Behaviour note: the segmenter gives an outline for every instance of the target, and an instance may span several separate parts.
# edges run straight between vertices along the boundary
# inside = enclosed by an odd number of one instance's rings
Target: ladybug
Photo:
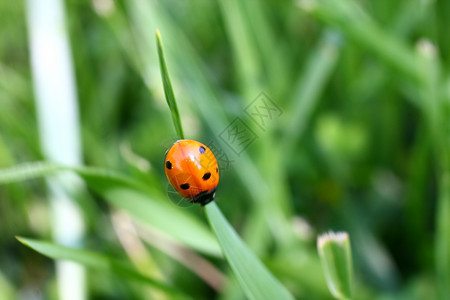
[[[166,153],[164,169],[166,176],[171,185],[175,188],[180,195],[189,201],[195,203],[199,203],[205,205],[214,199],[215,193],[219,180],[219,172],[217,160],[211,150],[206,146],[198,141],[190,140],[177,140]]]

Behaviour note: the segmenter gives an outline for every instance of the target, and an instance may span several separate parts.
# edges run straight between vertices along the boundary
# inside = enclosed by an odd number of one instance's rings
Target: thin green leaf
[[[254,35],[257,51],[261,53],[261,61],[264,66],[263,70],[270,70],[267,75],[268,80],[268,84],[271,87],[268,91],[277,95],[286,88],[289,81],[278,74],[288,74],[289,58],[286,56],[284,40],[278,38],[275,32],[275,27],[268,16],[269,3],[261,1],[241,1],[246,14],[246,18],[252,35]]]
[[[153,227],[168,235],[187,246],[200,252],[221,258],[222,254],[216,239],[206,225],[193,215],[171,204],[162,192],[115,171],[89,167],[69,167],[47,162],[36,162],[16,166],[5,169],[0,169],[0,184],[3,184],[22,181],[33,178],[38,178],[54,174],[60,171],[73,171],[83,178],[87,185],[102,196],[115,207],[126,211],[144,223]]]
[[[261,261],[257,258],[255,254],[251,252],[224,217],[215,202],[212,202],[205,206],[205,211],[211,226],[217,237],[224,253],[226,259],[237,278],[247,297],[251,299],[255,299],[259,300],[266,299],[270,300],[275,299],[279,300],[284,299],[293,299],[292,295],[286,289],[266,268]]]
[[[270,92],[277,94],[286,83],[286,77],[278,75],[287,73],[285,57],[283,54],[283,46],[281,41],[276,39],[271,25],[265,13],[265,9],[267,4],[260,1],[244,1],[226,0],[224,1],[219,1],[221,11],[234,53],[239,79],[238,83],[245,96],[244,99],[250,100],[263,90],[269,89]],[[270,72],[264,72],[264,70],[270,70]]]
[[[156,30],[156,34],[158,54],[159,58],[161,73],[164,90],[167,102],[172,115],[172,119],[179,139],[184,139],[183,129],[182,128],[181,121],[172,86],[166,64],[165,59],[161,38],[159,30]]]
[[[340,299],[350,299],[352,294],[353,267],[349,237],[347,233],[343,232],[338,233],[330,232],[331,233],[324,234],[318,237],[318,250],[327,283],[330,291],[335,298]]]
[[[1,297],[4,297],[0,299],[17,299],[18,297],[17,293],[19,292],[16,290],[14,285],[8,280],[10,280],[9,275],[7,278],[1,271],[0,274],[0,283]]]
[[[289,116],[283,141],[284,146],[279,148],[285,149],[285,146],[290,150],[303,133],[317,104],[321,94],[324,90],[326,84],[327,84],[337,62],[339,57],[339,48],[338,46],[340,37],[338,33],[331,31],[326,31],[321,40],[312,54],[296,86],[291,107],[288,111]]]
[[[247,17],[243,11],[241,1],[235,0],[218,1],[219,2],[226,27],[232,43],[234,55],[237,62],[238,77],[245,94],[249,97],[253,97],[262,90],[262,84],[259,79],[262,69],[261,62],[255,53],[257,53],[256,46],[252,41],[254,37],[250,31],[250,29],[247,25]]]
[[[86,250],[67,247],[43,241],[40,241],[22,237],[16,237],[21,243],[39,253],[56,260],[72,261],[97,270],[112,273],[123,278],[138,281],[152,286],[173,296],[178,296],[178,298],[187,298],[176,288],[158,280],[141,274],[137,272],[129,265],[123,262],[102,254]]]
[[[221,251],[216,239],[203,223],[196,218],[173,205],[168,201],[158,201],[152,198],[147,194],[134,190],[120,187],[104,190],[102,193],[106,200],[118,208],[126,211],[145,224],[150,225],[158,230],[167,234],[191,248],[206,254],[218,257],[222,256]]]
[[[437,275],[438,290],[440,295],[444,298],[445,296],[450,294],[450,288],[449,284],[450,280],[450,171],[446,170],[441,179],[439,183],[440,187],[440,192],[437,210],[437,218],[436,222],[437,230],[437,234],[435,242],[436,271]]]
[[[402,42],[382,29],[352,0],[343,0],[339,1],[329,0],[303,0],[299,2],[302,9],[324,22],[338,29],[346,36],[368,50],[372,52],[393,68],[396,69],[416,82],[423,83],[425,79],[422,73],[422,69],[423,65],[410,48]]]
[[[144,186],[139,182],[134,181],[133,179],[116,172],[106,170],[91,168],[75,168],[74,171],[83,178],[90,187],[101,195],[116,208],[123,209],[142,222],[153,227],[179,241],[190,248],[206,254],[218,257],[222,256],[221,251],[216,239],[207,226],[194,216],[171,204],[161,192],[150,187]]]
[[[41,178],[48,175],[53,174],[64,169],[65,168],[61,166],[50,162],[33,162],[29,163],[26,163],[3,169],[0,169],[0,184],[8,184],[20,182],[32,179]]]

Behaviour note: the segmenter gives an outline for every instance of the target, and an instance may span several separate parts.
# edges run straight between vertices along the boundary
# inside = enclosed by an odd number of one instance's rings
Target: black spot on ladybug
[[[208,172],[204,174],[202,178],[204,179],[202,180],[208,180],[211,176],[211,174],[212,173]]]
[[[202,146],[200,146],[199,149],[200,153],[204,154],[206,149]]]
[[[167,169],[171,169],[172,167],[172,165],[170,161],[166,161],[166,165],[165,163]]]
[[[189,184],[185,183],[183,184],[181,184],[180,187],[184,190],[190,189],[188,188],[190,187]]]
[[[216,173],[219,173],[219,171],[217,167],[216,169]]]

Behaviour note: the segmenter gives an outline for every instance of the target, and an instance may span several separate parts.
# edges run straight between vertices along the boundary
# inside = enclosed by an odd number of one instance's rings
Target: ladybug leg
[[[214,198],[212,197],[205,199],[205,201],[199,203],[203,206],[204,206],[214,200]]]
[[[216,188],[215,188],[208,192],[208,191],[201,192],[192,199],[192,202],[196,203],[200,203],[203,206],[214,200]]]

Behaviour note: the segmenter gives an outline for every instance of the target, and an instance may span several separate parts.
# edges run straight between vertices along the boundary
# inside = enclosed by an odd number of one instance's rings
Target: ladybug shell
[[[167,179],[182,197],[191,199],[194,202],[198,202],[205,204],[213,199],[215,190],[219,181],[219,173],[217,161],[213,153],[208,147],[201,143],[193,140],[177,140],[168,151],[166,155],[164,168]]]

